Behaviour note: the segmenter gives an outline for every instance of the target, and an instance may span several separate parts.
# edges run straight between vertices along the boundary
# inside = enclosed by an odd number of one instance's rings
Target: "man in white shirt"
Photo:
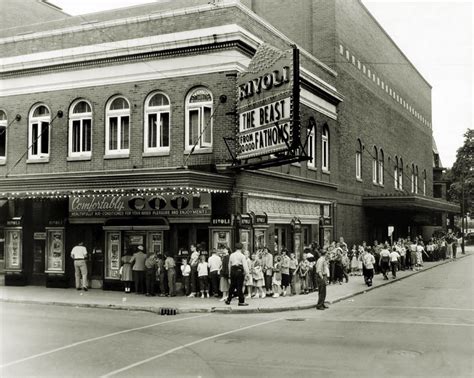
[[[239,300],[239,306],[247,306],[243,292],[243,287],[244,279],[245,275],[249,274],[249,269],[246,258],[241,251],[243,247],[242,243],[236,243],[235,247],[235,251],[230,255],[229,262],[230,279],[231,279],[228,297],[225,303],[229,306],[236,290]]]
[[[219,284],[220,276],[219,278],[220,271],[222,267],[222,261],[220,257],[217,253],[217,249],[211,249],[211,255],[208,260],[209,272],[209,276],[211,284],[211,295],[214,295],[214,297],[219,297]]]
[[[372,282],[374,274],[374,269],[375,259],[373,255],[367,251],[364,251],[361,257],[364,269],[364,278],[366,283],[368,287],[372,286]]]
[[[81,290],[81,287],[84,291],[88,291],[88,272],[86,262],[87,250],[82,241],[81,241],[71,250],[71,257],[74,261],[75,273],[75,282],[77,290]],[[82,288],[81,285],[81,275],[82,277]]]
[[[388,280],[387,272],[389,271],[390,267],[390,252],[388,248],[388,243],[386,243],[383,247],[380,252],[379,265],[384,278],[384,280]]]
[[[396,247],[395,246],[390,254],[390,262],[392,274],[392,278],[394,279],[396,278],[396,274],[399,264],[400,256],[396,249]]]

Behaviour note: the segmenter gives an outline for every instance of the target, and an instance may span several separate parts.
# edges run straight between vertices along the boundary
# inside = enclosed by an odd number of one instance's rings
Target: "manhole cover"
[[[397,350],[393,351],[389,351],[389,354],[394,354],[399,355],[405,357],[409,357],[414,358],[419,356],[422,355],[422,352],[409,350]]]
[[[304,321],[307,319],[303,318],[289,318],[285,320],[289,321]]]

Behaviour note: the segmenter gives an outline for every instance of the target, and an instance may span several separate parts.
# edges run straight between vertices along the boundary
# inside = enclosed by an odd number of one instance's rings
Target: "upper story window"
[[[1,110],[0,111],[0,161],[5,160],[6,158],[6,152],[7,132],[7,117],[5,112]]]
[[[423,172],[423,195],[427,196],[426,195],[426,187],[427,173],[425,169]]]
[[[397,191],[399,188],[399,177],[398,173],[399,167],[399,161],[398,156],[395,156],[395,161],[393,174],[394,182],[394,187]]]
[[[329,171],[330,163],[330,153],[329,146],[330,140],[329,129],[327,125],[327,124],[323,126],[322,135],[322,170],[325,171]]]
[[[170,144],[170,102],[168,97],[162,93],[156,93],[156,92],[147,97],[145,104],[145,111],[144,148],[144,152],[169,152]]]
[[[404,168],[403,164],[403,160],[400,156],[399,162],[398,173],[398,188],[399,190],[403,190],[403,172]]]
[[[419,179],[419,173],[418,166],[415,166],[415,193],[418,194],[419,190],[419,185],[418,187]]]
[[[114,97],[108,102],[106,110],[106,147],[105,152],[110,155],[119,154],[129,154],[130,146],[130,103],[123,97],[117,96]]]
[[[378,177],[379,173],[378,168],[378,150],[376,146],[374,146],[372,159],[373,157],[372,166],[372,173],[373,177],[372,177],[374,185],[378,183]]]
[[[31,109],[29,117],[28,144],[28,159],[37,160],[49,158],[50,150],[50,128],[51,116],[50,111],[44,104],[39,104]]]
[[[307,163],[308,168],[315,169],[317,168],[316,161],[316,131],[314,127],[313,127],[308,135],[308,143],[307,141],[308,149],[308,155],[310,159]]]
[[[413,163],[411,167],[411,192],[417,194],[418,192],[418,167]]]
[[[69,120],[69,157],[91,157],[92,133],[92,109],[90,104],[84,100],[77,100],[72,105],[70,109]]]
[[[187,150],[194,148],[195,149],[212,148],[213,139],[212,124],[213,99],[210,91],[205,88],[200,87],[193,90],[189,93],[186,99],[186,103],[185,144]]]
[[[380,185],[384,185],[384,153],[382,149],[381,148],[379,152],[378,171],[378,182]]]
[[[362,143],[360,139],[357,140],[356,151],[356,177],[358,180],[362,180]]]

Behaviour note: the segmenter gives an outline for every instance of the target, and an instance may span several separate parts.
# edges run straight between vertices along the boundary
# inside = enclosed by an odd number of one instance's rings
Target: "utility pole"
[[[462,179],[461,184],[461,218],[462,216],[461,223],[462,239],[461,248],[462,254],[465,254],[465,208],[464,187],[464,183],[465,177],[463,172],[461,179]]]

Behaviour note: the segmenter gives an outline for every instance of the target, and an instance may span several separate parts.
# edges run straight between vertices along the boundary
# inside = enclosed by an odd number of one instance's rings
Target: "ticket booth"
[[[216,249],[218,253],[222,253],[224,248],[232,248],[231,243],[233,239],[233,219],[232,215],[213,217],[211,220],[211,225],[209,228],[209,238],[211,242],[211,248]]]
[[[18,216],[17,218],[13,218],[7,221],[7,225],[4,230],[5,246],[5,286],[23,286],[27,284],[27,278],[24,270],[23,253],[23,232],[22,219]]]
[[[237,241],[243,244],[243,251],[248,251],[253,254],[253,235],[252,222],[252,218],[250,214],[237,214],[236,218],[237,234]]]
[[[266,213],[260,214],[256,214],[252,212],[250,214],[252,218],[252,236],[253,240],[254,252],[267,246],[269,224],[268,223],[268,217]]]

